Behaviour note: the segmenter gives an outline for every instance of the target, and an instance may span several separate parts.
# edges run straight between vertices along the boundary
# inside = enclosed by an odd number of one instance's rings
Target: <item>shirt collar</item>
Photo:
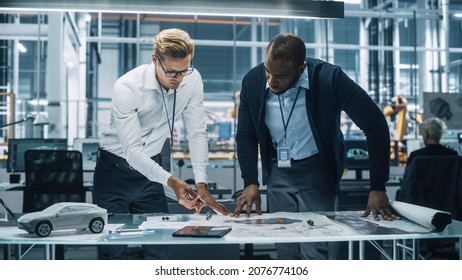
[[[307,67],[305,67],[303,72],[300,76],[299,79],[296,84],[295,87],[299,87],[298,86],[302,87],[306,89],[309,89],[309,78],[308,74]]]
[[[151,62],[146,73],[145,83],[145,87],[147,88],[154,89],[160,89],[160,86],[156,78],[155,67],[153,62]]]

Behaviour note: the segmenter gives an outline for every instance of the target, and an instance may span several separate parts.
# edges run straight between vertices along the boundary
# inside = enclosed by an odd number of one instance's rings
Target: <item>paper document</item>
[[[140,228],[152,228],[179,229],[188,226],[228,226],[232,227],[232,231],[226,235],[227,239],[231,240],[235,238],[271,238],[275,236],[297,237],[304,236],[326,236],[324,235],[338,236],[355,235],[356,233],[349,228],[329,219],[324,215],[313,213],[299,213],[280,212],[276,213],[271,213],[260,215],[254,215],[249,218],[242,216],[237,218],[215,214],[208,221],[205,215],[176,215],[156,216],[148,217],[146,222],[143,222]]]

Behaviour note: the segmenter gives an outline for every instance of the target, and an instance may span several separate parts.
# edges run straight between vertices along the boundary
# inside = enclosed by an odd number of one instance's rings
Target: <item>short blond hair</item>
[[[165,57],[180,58],[184,58],[190,55],[193,57],[195,48],[194,41],[190,37],[188,33],[182,30],[175,28],[163,30],[156,35],[153,39],[153,49],[154,55],[163,61]]]

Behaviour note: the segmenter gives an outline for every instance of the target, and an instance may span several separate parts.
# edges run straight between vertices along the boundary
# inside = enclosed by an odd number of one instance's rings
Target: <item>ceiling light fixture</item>
[[[67,11],[129,13],[158,14],[195,15],[229,16],[252,17],[289,18],[344,18],[344,2],[336,1],[283,0],[278,1],[258,0],[223,0],[219,1],[215,0],[197,0],[193,1],[183,0],[137,0],[133,1],[119,0],[96,1],[92,0],[50,0],[46,1],[42,0],[8,0],[0,2],[0,10],[54,11]]]

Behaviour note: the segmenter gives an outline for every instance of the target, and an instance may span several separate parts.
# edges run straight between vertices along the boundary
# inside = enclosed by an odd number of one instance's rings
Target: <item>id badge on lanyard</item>
[[[289,147],[287,145],[287,127],[295,107],[296,102],[298,98],[301,88],[302,87],[299,87],[293,104],[290,113],[288,117],[287,122],[285,120],[280,97],[278,94],[278,98],[280,110],[282,121],[284,132],[283,142],[284,144],[280,146],[278,146],[277,151],[278,168],[290,168],[291,166],[291,151]]]
[[[282,146],[277,148],[277,157],[278,167],[281,168],[290,168],[291,166],[291,152],[289,147]]]

